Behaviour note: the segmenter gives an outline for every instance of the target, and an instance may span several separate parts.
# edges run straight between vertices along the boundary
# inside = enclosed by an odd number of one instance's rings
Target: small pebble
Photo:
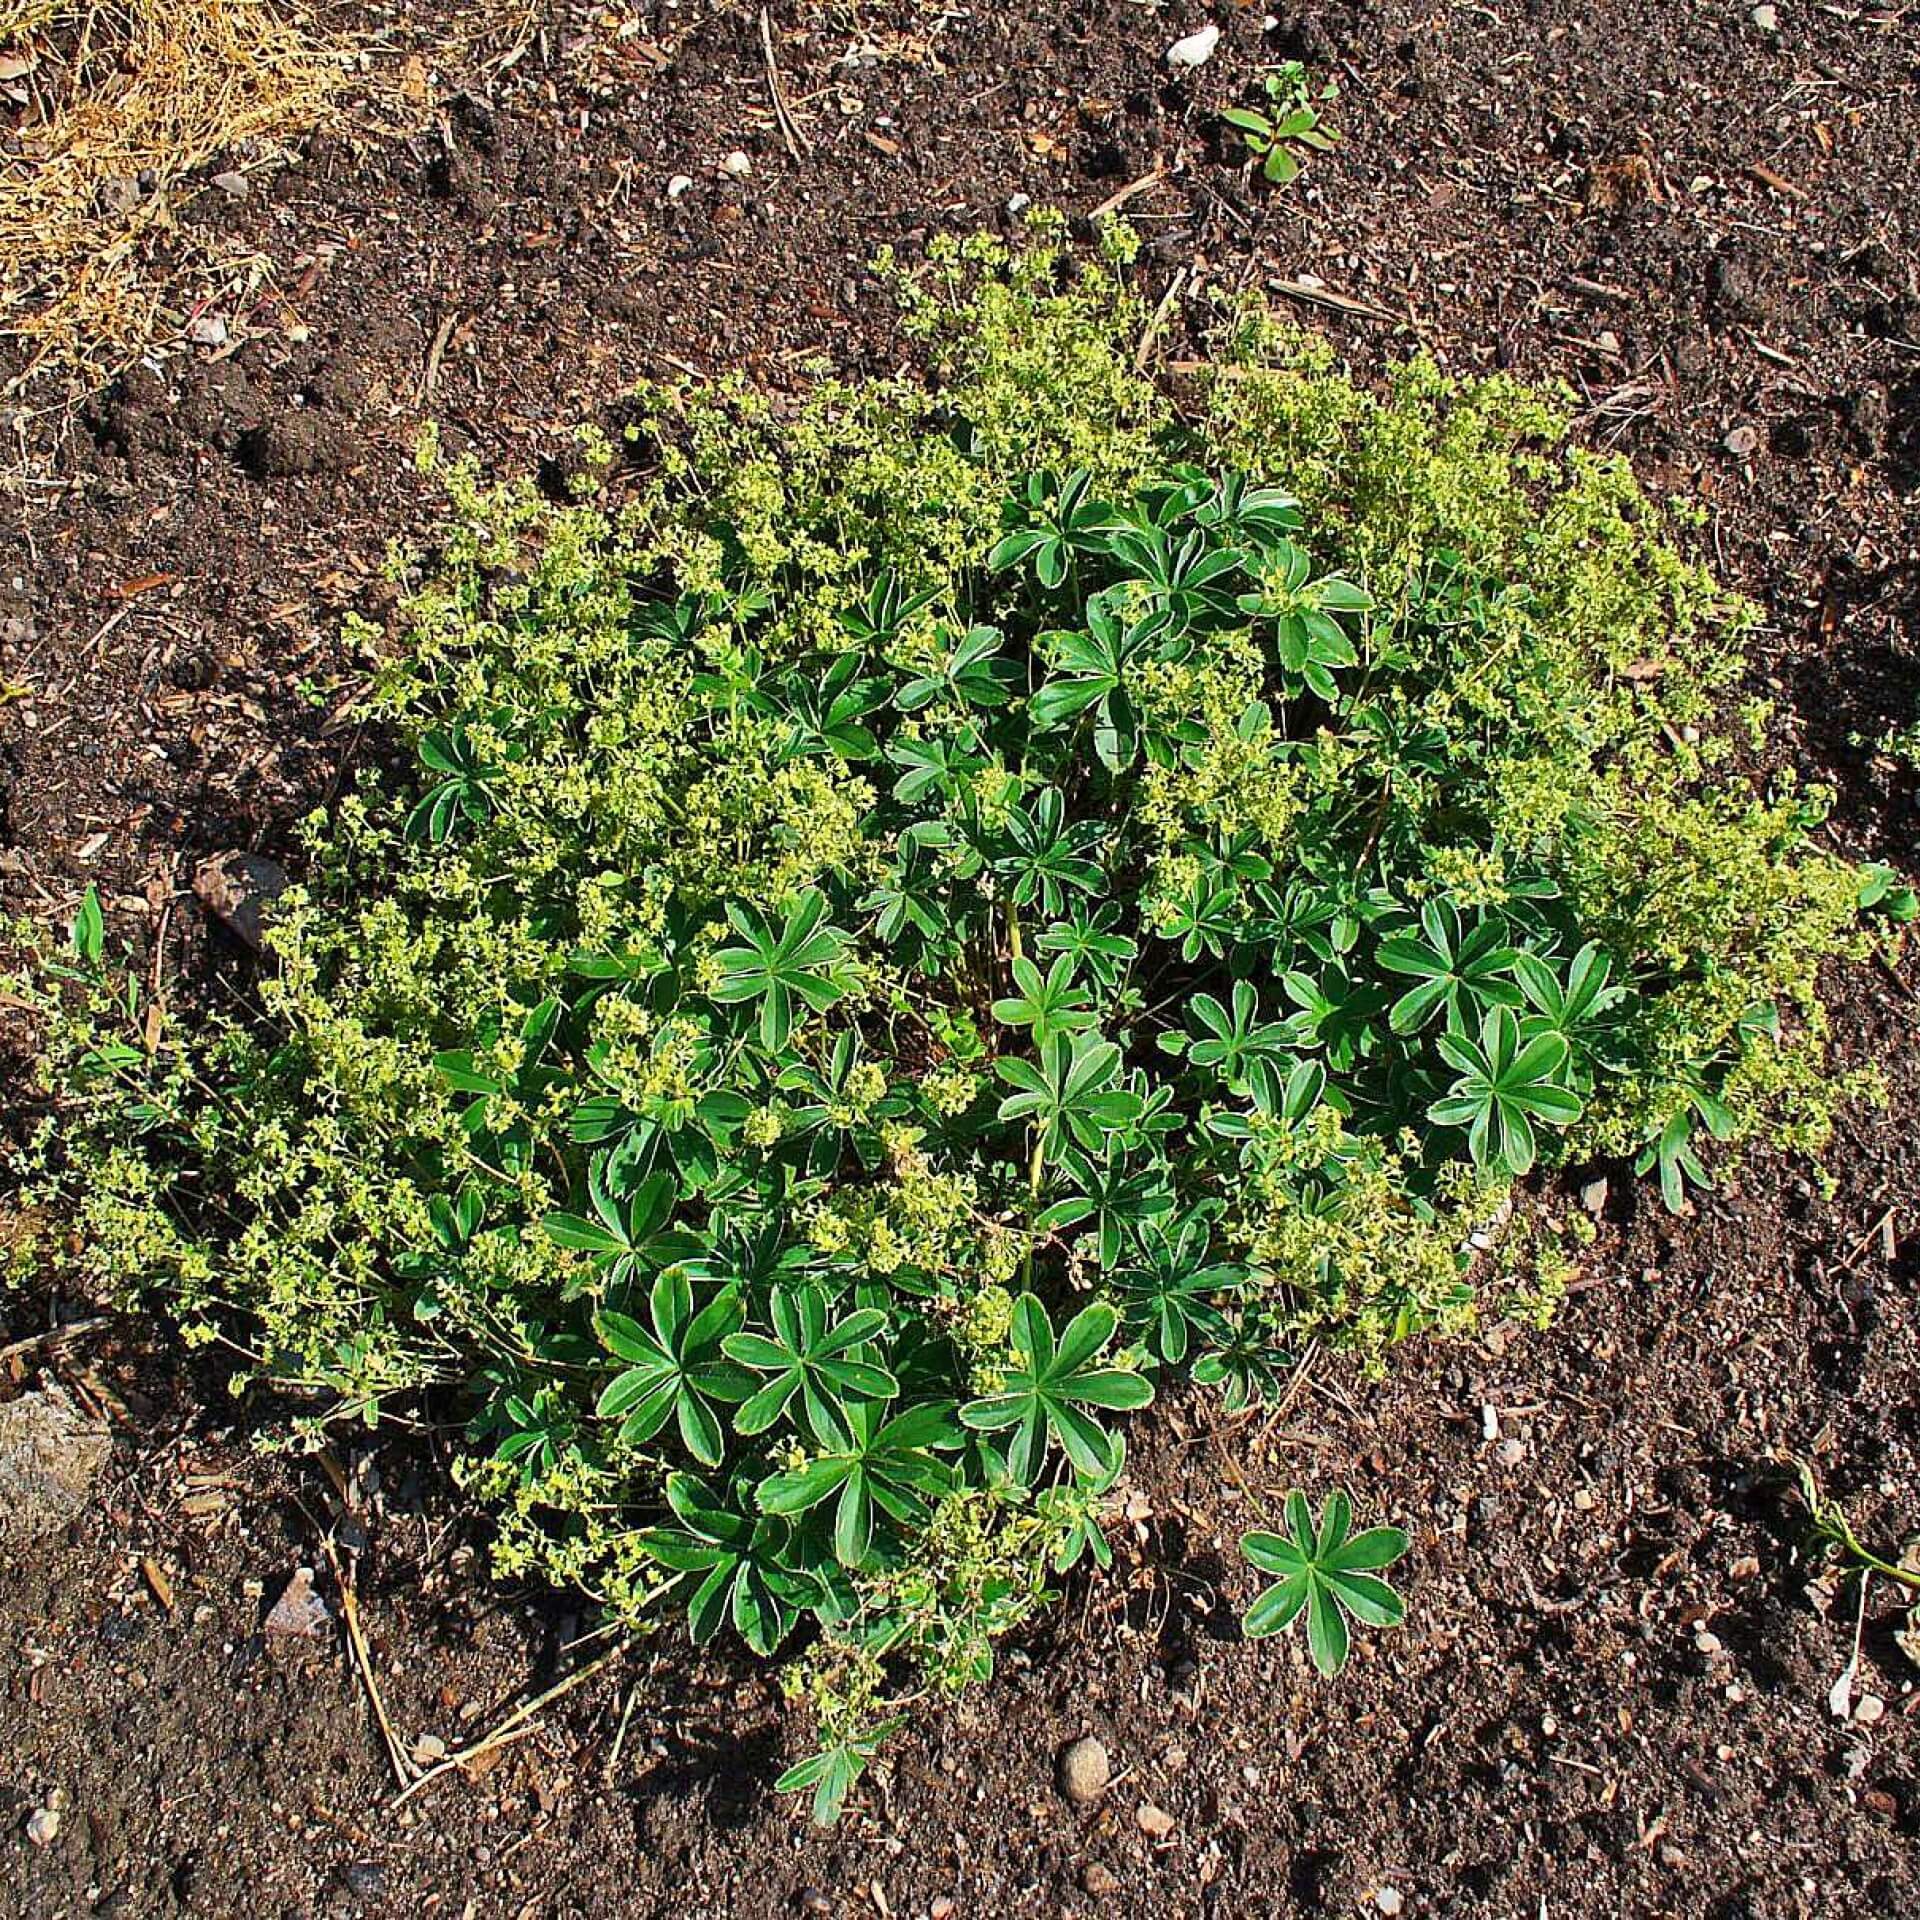
[[[1388,1916],[1396,1916],[1402,1913],[1405,1904],[1403,1895],[1395,1888],[1389,1885],[1378,1888],[1374,1895],[1374,1904],[1381,1913]]]
[[[1853,1717],[1857,1724],[1872,1725],[1881,1721],[1886,1709],[1884,1699],[1870,1694],[1861,1697],[1854,1708]]]
[[[1737,458],[1746,458],[1756,451],[1759,444],[1759,436],[1756,429],[1748,425],[1737,426],[1727,434],[1723,443],[1726,451]]]
[[[1120,1881],[1102,1862],[1090,1861],[1082,1870],[1080,1877],[1081,1888],[1090,1896],[1101,1897],[1113,1894],[1119,1890]]]
[[[750,157],[745,151],[736,149],[728,154],[721,163],[721,170],[732,178],[738,179],[747,177],[752,172],[752,162]]]
[[[61,1814],[57,1808],[40,1807],[33,1810],[26,1823],[26,1835],[33,1844],[43,1848],[48,1846],[57,1838],[61,1824]]]
[[[271,1637],[318,1639],[328,1636],[331,1624],[331,1612],[324,1598],[314,1590],[314,1570],[308,1566],[296,1569],[265,1621],[265,1633]]]
[[[1059,1778],[1061,1790],[1069,1800],[1078,1805],[1090,1805],[1103,1794],[1111,1780],[1111,1763],[1106,1749],[1098,1739],[1088,1736],[1072,1742],[1060,1755]]]
[[[1501,1442],[1496,1451],[1496,1457],[1503,1466],[1516,1467],[1526,1458],[1527,1450],[1525,1443],[1517,1439],[1509,1439]]]
[[[950,1920],[956,1911],[956,1903],[951,1897],[944,1895],[933,1898],[928,1907],[929,1920]]]
[[[1776,7],[1770,4],[1760,4],[1752,9],[1750,17],[1753,25],[1763,33],[1772,34],[1778,30],[1779,21]]]
[[[1718,1636],[1703,1628],[1695,1634],[1694,1643],[1697,1651],[1704,1656],[1710,1658],[1717,1656],[1724,1651],[1724,1645]]]
[[[191,343],[212,347],[223,345],[228,337],[228,329],[222,315],[208,313],[194,316],[187,324],[186,333]]]
[[[1136,1822],[1143,1833],[1156,1840],[1164,1839],[1174,1831],[1177,1823],[1174,1817],[1163,1809],[1150,1802],[1142,1802],[1136,1811]]]
[[[212,176],[212,184],[216,189],[230,197],[238,199],[247,197],[250,191],[250,181],[243,172],[228,170]]]
[[[1198,30],[1179,39],[1170,46],[1166,55],[1167,64],[1177,72],[1189,72],[1206,63],[1213,56],[1221,37],[1221,29],[1210,21]]]
[[[670,201],[677,201],[690,191],[694,184],[692,178],[684,174],[678,174],[670,178],[665,188],[666,196]]]
[[[1581,1187],[1579,1196],[1582,1207],[1591,1216],[1598,1218],[1605,1210],[1610,1192],[1610,1184],[1607,1176],[1601,1175],[1587,1182]]]

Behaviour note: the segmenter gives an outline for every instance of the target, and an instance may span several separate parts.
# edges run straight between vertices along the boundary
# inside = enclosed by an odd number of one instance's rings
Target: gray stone
[[[251,950],[260,951],[263,941],[265,912],[290,883],[288,874],[277,863],[252,853],[234,849],[203,862],[195,874],[193,890],[205,907]]]
[[[266,1619],[265,1631],[268,1635],[288,1639],[320,1639],[328,1636],[332,1621],[331,1611],[323,1597],[314,1590],[314,1569],[304,1566],[296,1569]]]
[[[85,1416],[61,1387],[50,1386],[25,1393],[0,1406],[0,1547],[16,1547],[65,1525],[83,1508],[110,1453],[111,1441],[105,1430]]]

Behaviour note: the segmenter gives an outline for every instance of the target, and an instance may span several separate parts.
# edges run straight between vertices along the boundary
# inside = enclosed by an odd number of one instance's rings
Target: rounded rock
[[[1088,1736],[1073,1742],[1063,1750],[1059,1762],[1059,1779],[1061,1790],[1069,1800],[1079,1805],[1090,1805],[1104,1793],[1112,1778],[1111,1763],[1106,1749],[1098,1739]]]

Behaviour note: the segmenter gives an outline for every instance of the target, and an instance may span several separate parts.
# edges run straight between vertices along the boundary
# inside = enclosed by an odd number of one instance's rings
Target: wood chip
[[[142,1557],[142,1569],[146,1579],[156,1598],[167,1612],[172,1612],[174,1608],[174,1593],[169,1577],[157,1561],[151,1555]]]

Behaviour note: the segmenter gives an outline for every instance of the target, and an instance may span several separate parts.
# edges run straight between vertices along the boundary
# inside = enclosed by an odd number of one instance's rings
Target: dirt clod
[[[268,479],[344,473],[364,457],[365,447],[350,422],[320,411],[297,409],[283,413],[245,436],[238,451],[242,467],[257,478]]]

